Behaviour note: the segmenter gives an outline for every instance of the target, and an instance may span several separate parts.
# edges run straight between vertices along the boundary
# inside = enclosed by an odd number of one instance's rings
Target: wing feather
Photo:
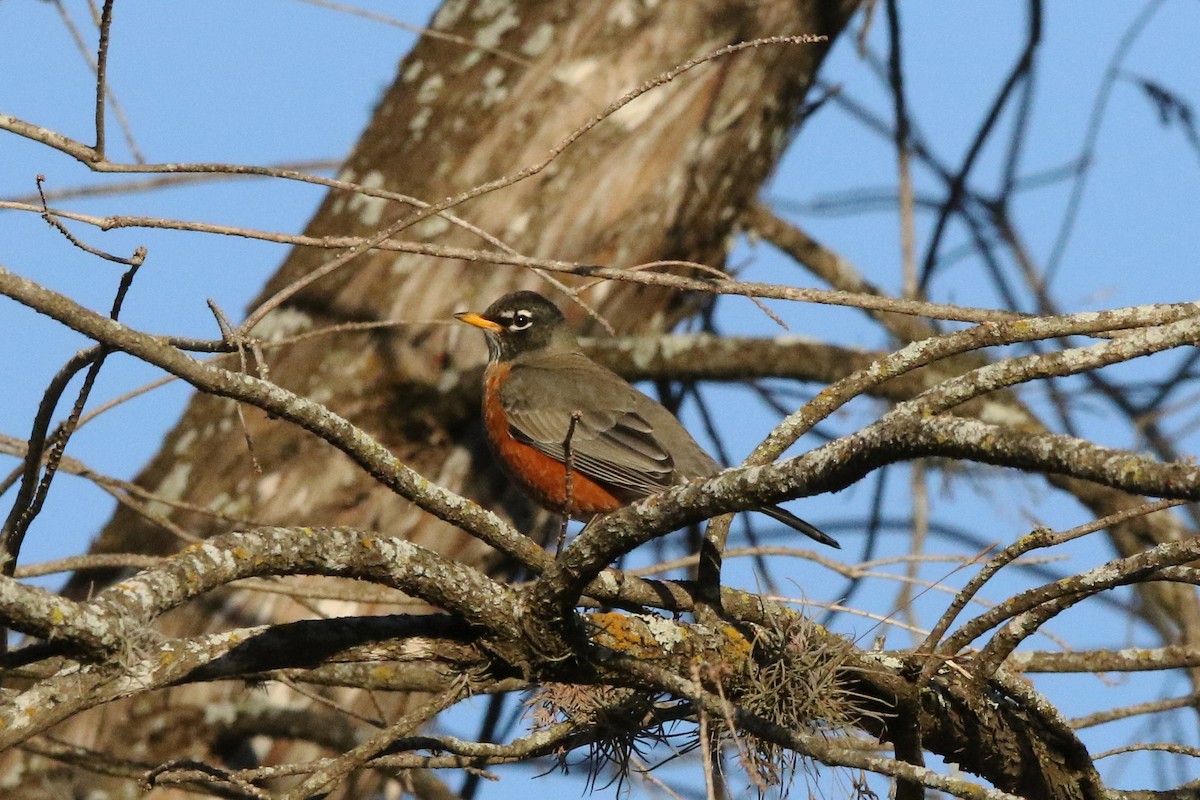
[[[558,461],[566,461],[565,445],[573,414],[580,412],[570,443],[576,469],[586,477],[630,495],[652,494],[678,482],[674,460],[656,436],[654,426],[646,417],[656,404],[623,380],[575,353],[540,358],[536,365],[516,363],[499,393],[512,435]]]

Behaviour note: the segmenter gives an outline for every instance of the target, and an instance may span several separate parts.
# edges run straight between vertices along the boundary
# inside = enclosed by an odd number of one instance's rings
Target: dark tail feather
[[[755,509],[786,525],[820,543],[840,549],[840,543],[811,524],[780,507],[771,506]]]

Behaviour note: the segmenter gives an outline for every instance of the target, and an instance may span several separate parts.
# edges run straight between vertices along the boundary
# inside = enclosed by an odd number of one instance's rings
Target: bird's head
[[[565,317],[557,306],[538,293],[531,291],[518,291],[503,296],[494,302],[483,312],[459,312],[454,315],[456,319],[482,329],[486,336],[491,360],[508,361],[520,355],[555,348],[573,348],[577,346],[574,336],[567,327]]]

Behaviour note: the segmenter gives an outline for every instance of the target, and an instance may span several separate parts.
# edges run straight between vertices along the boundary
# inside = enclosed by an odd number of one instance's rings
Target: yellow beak
[[[460,312],[452,315],[460,321],[492,333],[499,333],[504,330],[503,326],[474,312]]]

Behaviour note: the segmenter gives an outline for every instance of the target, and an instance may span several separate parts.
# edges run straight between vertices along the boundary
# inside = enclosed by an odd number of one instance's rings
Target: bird
[[[558,306],[534,291],[516,291],[500,297],[483,312],[458,312],[454,318],[484,331],[490,358],[484,372],[482,410],[485,434],[491,450],[508,475],[530,498],[549,510],[583,520],[615,510],[637,500],[687,482],[714,476],[722,469],[669,410],[584,353]],[[837,541],[808,522],[779,507],[767,505],[754,509],[825,545],[841,548]]]

